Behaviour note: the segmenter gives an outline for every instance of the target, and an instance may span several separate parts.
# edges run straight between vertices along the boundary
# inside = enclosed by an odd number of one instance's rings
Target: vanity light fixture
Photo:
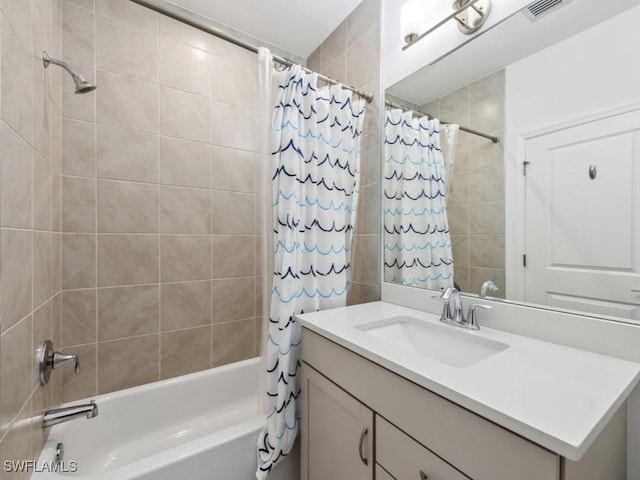
[[[449,15],[425,31],[420,34],[420,30],[425,24],[424,4],[419,0],[410,0],[403,5],[401,12],[401,31],[403,40],[405,44],[402,49],[403,51],[410,47],[446,23],[454,18],[458,25],[458,29],[465,35],[469,35],[479,30],[486,21],[491,11],[491,0],[454,0],[452,6],[454,11]]]

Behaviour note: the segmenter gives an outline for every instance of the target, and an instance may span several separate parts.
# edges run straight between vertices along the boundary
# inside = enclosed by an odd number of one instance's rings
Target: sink
[[[397,316],[356,326],[356,328],[392,344],[400,349],[408,350],[453,367],[461,368],[470,366],[509,348],[508,344],[481,337],[453,326],[434,324],[408,316]]]

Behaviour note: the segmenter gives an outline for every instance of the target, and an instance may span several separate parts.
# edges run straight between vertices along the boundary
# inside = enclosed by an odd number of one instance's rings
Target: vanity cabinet
[[[622,407],[579,462],[572,462],[456,404],[305,328],[303,332],[303,363],[302,480],[351,480],[355,479],[412,480],[567,480],[626,480],[626,404]]]
[[[302,462],[304,473],[302,477],[307,480],[326,480],[330,479],[369,480],[373,479],[373,446],[374,414],[371,410],[333,383],[311,368],[303,368],[302,377],[304,396],[302,412]]]

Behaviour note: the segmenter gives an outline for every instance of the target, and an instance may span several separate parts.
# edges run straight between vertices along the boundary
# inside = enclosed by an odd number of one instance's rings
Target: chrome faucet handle
[[[74,361],[75,363],[74,370],[75,374],[78,374],[80,365],[79,358],[77,354],[65,354],[61,352],[53,352],[52,361],[52,368],[56,369],[63,366],[68,363]]]
[[[433,300],[434,299],[442,300],[443,304],[443,308],[442,313],[440,319],[441,322],[449,322],[453,320],[453,316],[451,311],[450,302],[451,296],[455,290],[453,287],[447,287],[440,296],[432,296]]]
[[[78,355],[61,353],[61,352],[54,351],[51,340],[46,340],[38,350],[38,356],[39,380],[41,385],[45,385],[49,381],[52,370],[59,368],[70,362],[75,362],[75,373],[78,375],[80,364]]]
[[[493,307],[481,304],[473,304],[469,306],[466,325],[465,323],[466,328],[473,330],[479,330],[480,328],[477,317],[476,308],[480,308],[482,309],[489,310],[493,308]]]

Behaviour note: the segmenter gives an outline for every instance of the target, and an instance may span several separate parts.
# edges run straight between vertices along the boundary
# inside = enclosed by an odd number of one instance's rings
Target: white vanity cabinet
[[[302,480],[342,480],[367,479],[424,480],[626,480],[626,404],[622,407],[579,462],[572,462],[456,404],[305,328],[303,332],[303,363]]]

